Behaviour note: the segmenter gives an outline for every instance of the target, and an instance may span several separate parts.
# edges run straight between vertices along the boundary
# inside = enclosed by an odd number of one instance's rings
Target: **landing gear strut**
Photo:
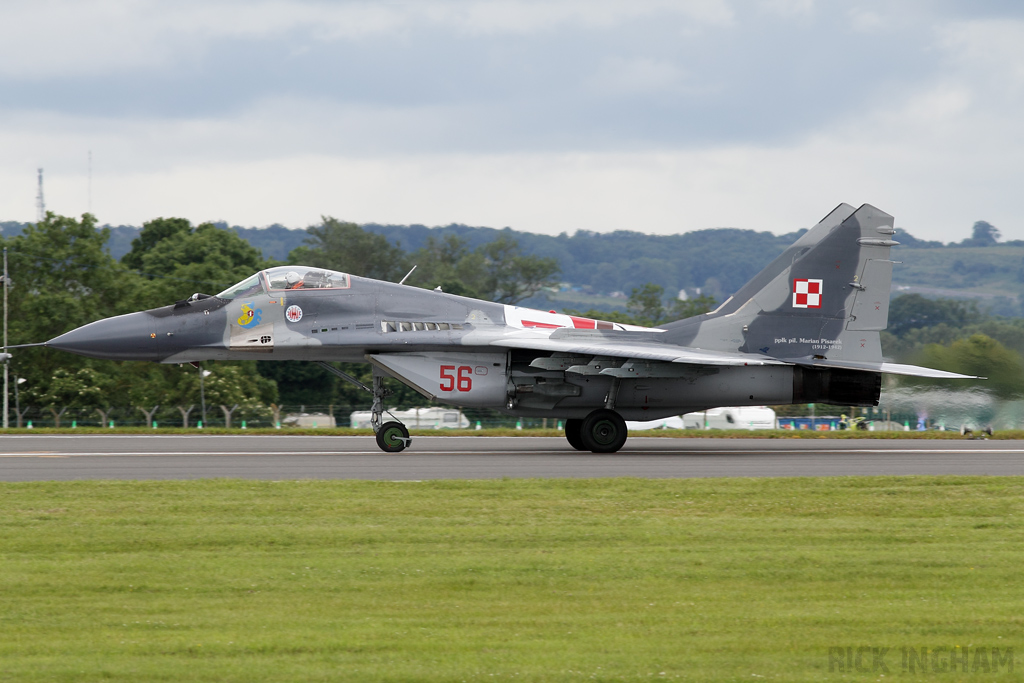
[[[372,372],[372,390],[373,400],[371,408],[371,425],[375,431],[377,444],[384,452],[391,453],[400,452],[409,446],[411,442],[408,429],[401,423],[397,421],[390,421],[382,424],[384,411],[383,404],[383,398],[391,393],[383,385],[384,375],[373,365]]]
[[[408,430],[401,422],[395,421],[383,422],[383,415],[385,411],[383,405],[383,399],[393,392],[383,387],[384,374],[380,372],[376,366],[372,366],[372,388],[346,373],[323,361],[317,361],[317,364],[339,377],[372,394],[373,400],[371,407],[371,425],[376,435],[376,443],[384,452],[393,453],[400,452],[409,446],[411,442]]]

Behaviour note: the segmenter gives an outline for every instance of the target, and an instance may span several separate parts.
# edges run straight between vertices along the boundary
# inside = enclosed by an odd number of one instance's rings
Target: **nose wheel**
[[[408,429],[401,423],[394,421],[390,421],[381,425],[376,434],[376,441],[381,450],[388,453],[395,453],[403,451],[411,442]]]

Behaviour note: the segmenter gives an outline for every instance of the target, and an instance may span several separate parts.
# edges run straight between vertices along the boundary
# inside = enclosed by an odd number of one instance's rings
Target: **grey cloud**
[[[822,126],[930,76],[937,65],[929,49],[932,37],[919,29],[903,29],[901,36],[853,30],[844,12],[816,10],[811,21],[793,21],[787,14],[740,12],[729,21],[700,23],[654,7],[650,12],[622,18],[619,23],[597,22],[500,35],[424,20],[394,33],[382,32],[327,39],[305,24],[284,32],[228,35],[171,64],[141,64],[138,69],[29,79],[0,78],[0,108],[33,109],[107,117],[230,118],[269,99],[287,99],[312,107],[409,112],[407,129],[377,140],[366,140],[361,129],[346,137],[377,149],[400,144],[428,150],[591,149],[785,140]],[[422,108],[444,109],[451,118],[448,126],[413,120]]]
[[[32,207],[34,169],[82,176],[86,149],[96,150],[97,179],[116,172],[135,200],[135,221],[191,202],[196,215],[231,216],[233,221],[268,222],[343,210],[366,220],[467,221],[560,229],[627,226],[642,211],[645,224],[665,231],[725,224],[789,230],[818,208],[812,199],[871,201],[897,213],[915,235],[922,224],[968,225],[982,215],[1006,230],[1021,166],[1018,112],[1024,80],[1024,26],[1014,5],[922,2],[842,4],[768,0],[763,4],[707,2],[677,13],[674,3],[531,3],[463,3],[478,12],[459,12],[460,3],[424,3],[413,13],[393,10],[324,17],[337,3],[257,3],[258,16],[217,28],[244,5],[211,1],[202,17],[190,3],[172,27],[150,23],[123,44],[97,44],[93,62],[86,42],[38,41],[56,54],[41,55],[45,68],[19,68],[31,59],[9,60],[11,46],[0,44],[0,175],[27,179],[23,206]],[[239,200],[228,210],[223,187],[234,176]],[[0,39],[11,32],[6,4],[0,11]],[[111,42],[133,32],[130,22],[110,30]],[[144,59],[137,50],[151,39],[153,52]],[[109,209],[126,211],[124,196]],[[796,212],[794,193],[808,204]],[[81,56],[81,68],[65,66]]]

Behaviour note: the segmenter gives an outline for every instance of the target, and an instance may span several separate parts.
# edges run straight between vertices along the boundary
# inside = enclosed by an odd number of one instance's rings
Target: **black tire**
[[[611,410],[601,409],[591,412],[583,421],[581,432],[581,439],[586,449],[596,453],[613,453],[618,451],[625,443],[627,436],[627,429],[624,419],[617,413]]]
[[[381,450],[388,453],[395,453],[403,451],[406,447],[407,440],[410,434],[404,424],[394,421],[390,421],[382,425],[376,435],[376,441]]]
[[[575,449],[581,451],[588,450],[584,444],[581,437],[581,432],[583,421],[582,419],[567,419],[565,422],[565,436],[569,444]]]

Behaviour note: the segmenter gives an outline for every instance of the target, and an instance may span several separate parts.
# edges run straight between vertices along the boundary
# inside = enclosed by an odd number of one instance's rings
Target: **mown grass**
[[[685,438],[718,438],[722,439],[751,438],[776,439],[921,439],[960,440],[965,438],[957,431],[870,431],[852,430],[830,431],[795,430],[697,430],[662,430],[629,431],[630,437]],[[34,435],[58,434],[67,435],[218,435],[283,436],[373,436],[372,429],[334,428],[269,428],[229,429],[213,427],[200,430],[169,427],[155,429],[143,427],[118,427],[114,429],[97,427],[59,428],[46,427],[29,429],[0,429],[0,436],[7,434]],[[481,430],[467,429],[411,429],[410,434],[414,436],[469,436],[564,437],[564,431],[551,428],[541,429],[490,428]],[[988,436],[979,433],[977,437],[998,440],[1024,440],[1024,430],[1000,430]]]
[[[828,647],[889,646],[890,677],[899,676],[899,647],[1020,647],[1024,620],[1024,586],[1020,579],[1024,478],[946,477],[671,480],[533,480],[394,482],[319,481],[45,482],[0,484],[0,681],[406,681],[775,680],[877,679],[877,675],[828,673]],[[1005,673],[943,679],[1017,680]]]

